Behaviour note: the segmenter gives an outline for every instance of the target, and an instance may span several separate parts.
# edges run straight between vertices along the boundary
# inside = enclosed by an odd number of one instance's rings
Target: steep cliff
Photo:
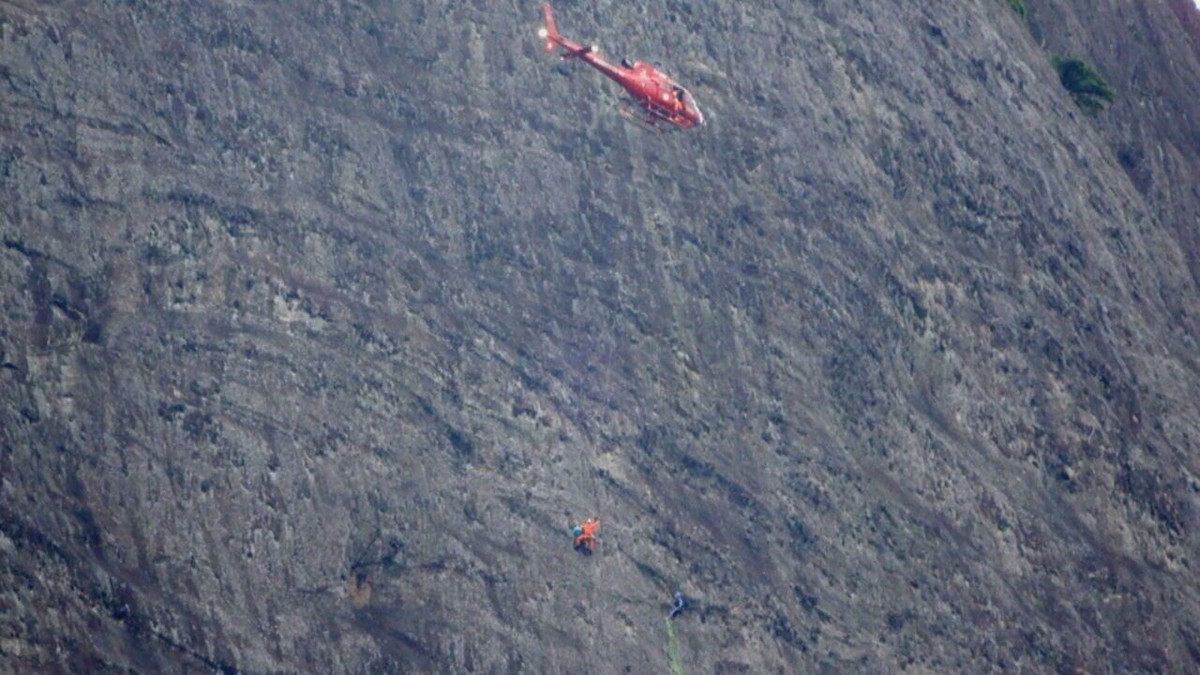
[[[1200,60],[1172,4],[1043,0],[726,2],[557,2],[559,29],[608,53],[656,61],[692,89],[709,123],[689,134],[650,135],[620,118],[615,87],[579,62],[558,63],[537,44],[538,3],[244,2],[21,0],[0,6],[0,670],[20,672],[671,672],[989,672],[993,671],[1192,672],[1200,663],[1200,348]],[[1085,115],[1058,82],[1053,54],[1085,59],[1118,93],[1106,111]],[[604,519],[595,555],[571,551],[568,526],[591,515]],[[675,588],[691,598],[672,646],[664,622]]]

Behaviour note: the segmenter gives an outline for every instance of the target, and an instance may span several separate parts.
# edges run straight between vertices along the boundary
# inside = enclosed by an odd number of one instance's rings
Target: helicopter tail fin
[[[558,32],[552,11],[551,5],[548,2],[543,4],[543,11],[545,26],[538,32],[546,41],[546,47],[547,51],[553,51],[556,44],[563,44],[564,40]]]
[[[558,33],[550,3],[544,3],[543,8],[545,26],[538,30],[538,35],[546,41],[546,51],[554,51],[556,46],[564,50],[559,54],[562,59],[580,58],[599,50],[594,45],[584,46],[580,45],[564,37]]]
[[[558,40],[561,37],[557,30],[550,3],[545,3],[543,6],[543,15],[544,13],[546,35],[547,39],[553,42]]]

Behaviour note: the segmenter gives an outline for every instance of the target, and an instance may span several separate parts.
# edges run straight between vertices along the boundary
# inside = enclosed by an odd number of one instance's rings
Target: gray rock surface
[[[691,600],[675,625],[685,672],[1195,672],[1200,665],[1200,320],[1200,55],[1169,3],[1031,0],[1025,21],[1005,1],[557,2],[560,29],[609,53],[659,61],[697,95],[709,125],[689,134],[649,135],[620,119],[615,87],[579,63],[558,63],[537,44],[537,2],[15,0],[0,7],[0,671],[73,673],[671,672],[666,616],[677,587]],[[1049,54],[1084,57],[1119,94],[1108,111],[1084,116],[1059,84]],[[592,514],[604,520],[595,555],[572,552],[568,526]]]

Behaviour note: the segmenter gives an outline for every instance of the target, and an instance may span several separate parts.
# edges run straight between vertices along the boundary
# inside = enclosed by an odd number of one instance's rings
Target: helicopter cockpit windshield
[[[695,125],[703,125],[703,116],[691,94],[684,88],[678,85],[674,85],[673,89],[676,99],[682,104],[686,117],[694,121]]]

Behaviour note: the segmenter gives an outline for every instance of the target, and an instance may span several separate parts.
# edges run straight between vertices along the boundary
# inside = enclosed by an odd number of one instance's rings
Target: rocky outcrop
[[[621,120],[613,87],[580,63],[556,63],[536,42],[537,6],[520,3],[214,3],[62,0],[0,7],[0,660],[13,672],[664,672],[791,672],[1192,671],[1200,661],[1198,353],[1198,56],[1172,6],[1030,1],[1025,20],[1005,1],[612,4],[560,1],[559,29],[611,52],[659,61],[695,93],[709,123],[696,133],[651,135]],[[1113,85],[1118,99],[1099,115],[1084,115],[1058,83],[1049,55],[1082,57]],[[604,520],[594,556],[572,552],[568,526],[592,514]],[[672,650],[664,621],[677,588],[690,597]]]

